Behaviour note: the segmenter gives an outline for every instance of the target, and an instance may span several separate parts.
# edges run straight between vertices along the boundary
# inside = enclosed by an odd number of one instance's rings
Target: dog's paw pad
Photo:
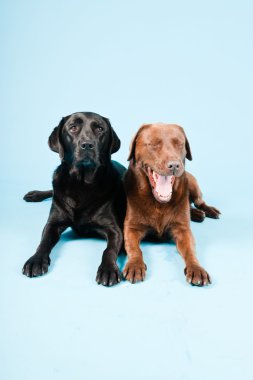
[[[201,267],[197,265],[189,265],[191,266],[187,266],[184,271],[186,276],[186,281],[191,284],[197,286],[205,286],[211,284],[211,279],[208,273]]]
[[[22,273],[28,277],[37,277],[42,275],[48,272],[48,267],[50,264],[50,258],[48,257],[36,257],[36,255],[33,255],[24,265],[22,271]]]
[[[195,222],[199,222],[200,223],[204,221],[205,217],[206,216],[204,211],[194,208],[191,208],[191,220]]]
[[[144,281],[146,274],[147,267],[145,263],[143,261],[137,262],[131,262],[131,261],[127,263],[123,271],[123,274],[124,278],[134,284],[135,283],[140,281]]]
[[[216,207],[206,206],[204,211],[205,211],[206,216],[210,218],[216,219],[220,219],[219,218],[221,214],[221,213],[218,209],[214,208]]]
[[[102,263],[98,269],[98,270],[96,278],[97,283],[106,286],[112,286],[120,282],[121,280],[121,274],[116,264],[114,265],[102,265]]]

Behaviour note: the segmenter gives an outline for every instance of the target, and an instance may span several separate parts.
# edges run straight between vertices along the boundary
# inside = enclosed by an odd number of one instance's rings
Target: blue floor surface
[[[52,253],[52,262],[48,275],[30,280],[21,274],[22,265],[34,252],[50,207],[51,201],[35,204],[24,203],[21,196],[28,189],[23,185],[6,194],[2,207],[4,223],[1,228],[2,246],[0,287],[1,291],[1,357],[0,378],[4,380],[21,380],[29,378],[52,380],[74,379],[135,380],[163,380],[238,379],[249,380],[253,377],[252,364],[252,283],[252,226],[246,216],[240,228],[240,237],[237,241],[237,221],[231,216],[222,215],[220,221],[207,219],[201,224],[191,223],[197,243],[198,258],[213,277],[213,285],[203,288],[193,287],[187,284],[183,273],[184,265],[173,244],[142,243],[143,254],[148,268],[146,281],[133,285],[124,281],[110,289],[96,284],[95,276],[105,244],[104,240],[82,239],[75,238],[70,230],[66,231]],[[123,254],[118,260],[119,266],[123,268],[126,259]]]

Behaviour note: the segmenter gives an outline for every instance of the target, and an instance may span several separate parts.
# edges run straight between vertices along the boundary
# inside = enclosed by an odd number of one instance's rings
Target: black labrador
[[[42,275],[47,272],[50,264],[50,252],[59,239],[61,234],[69,226],[81,236],[86,236],[93,232],[97,233],[107,239],[107,246],[103,254],[101,264],[98,269],[96,280],[100,285],[111,286],[121,281],[121,275],[116,260],[123,243],[122,230],[126,206],[126,199],[122,179],[126,169],[118,163],[111,160],[111,154],[118,151],[120,147],[120,141],[107,118],[91,112],[78,112],[63,118],[58,126],[54,128],[48,142],[51,149],[60,155],[61,163],[54,173],[53,180],[53,191],[35,191],[27,193],[24,198],[27,201],[40,201],[49,197],[54,196],[48,220],[44,228],[41,241],[35,253],[25,264],[22,273],[29,277],[34,277]]]

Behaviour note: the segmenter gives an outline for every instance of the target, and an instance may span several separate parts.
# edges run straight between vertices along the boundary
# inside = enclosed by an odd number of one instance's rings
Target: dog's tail
[[[24,195],[23,199],[28,202],[39,202],[44,200],[53,196],[53,190],[44,191],[32,190],[34,191],[30,191]]]

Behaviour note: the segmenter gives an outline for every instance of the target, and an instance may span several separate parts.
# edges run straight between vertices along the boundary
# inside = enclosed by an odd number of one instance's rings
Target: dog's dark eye
[[[95,126],[95,127],[97,131],[102,132],[104,130],[102,126],[98,125]]]
[[[71,126],[69,130],[70,130],[70,132],[74,133],[78,132],[79,128],[79,127],[74,125],[72,126]]]

